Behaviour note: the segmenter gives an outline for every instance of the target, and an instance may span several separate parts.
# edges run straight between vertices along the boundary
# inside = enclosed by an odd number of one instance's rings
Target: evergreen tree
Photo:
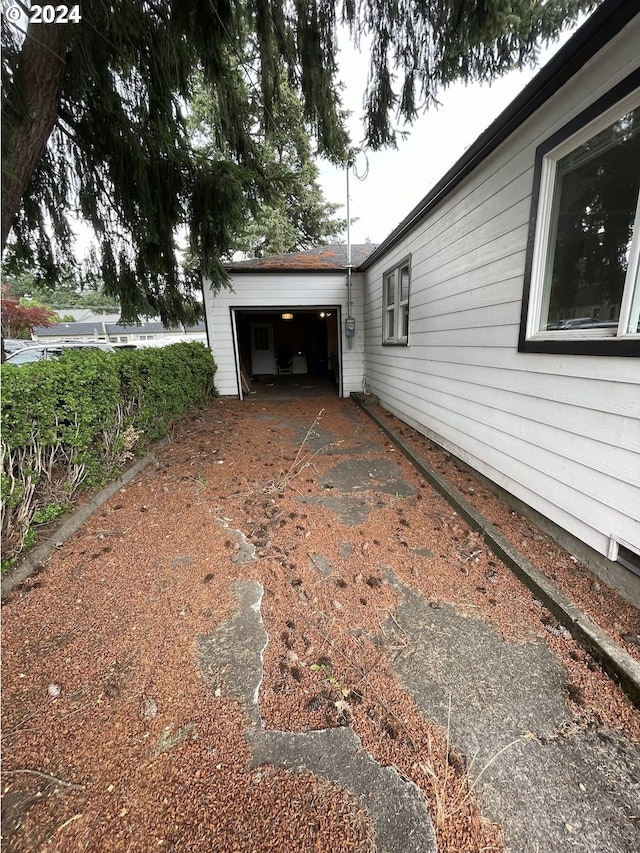
[[[260,193],[247,208],[245,220],[232,241],[228,255],[239,252],[252,258],[301,250],[329,242],[345,230],[346,221],[333,218],[340,205],[325,202],[318,182],[319,170],[313,159],[311,143],[305,126],[303,108],[300,99],[284,78],[280,81],[282,94],[280,101],[266,117],[258,100],[247,85],[246,99],[254,113],[252,138],[259,154],[260,170]],[[219,137],[216,126],[216,94],[199,80],[190,103],[189,128],[194,142],[209,159],[219,156]]]
[[[414,120],[420,107],[433,105],[439,88],[455,80],[488,79],[534,60],[539,42],[556,36],[563,24],[594,3],[589,0],[346,0],[295,0],[113,0],[109,3],[83,2],[79,23],[29,24],[25,39],[17,26],[2,18],[3,140],[2,247],[12,230],[11,255],[16,261],[36,264],[40,274],[52,280],[61,264],[74,262],[68,214],[82,218],[96,233],[93,271],[101,273],[107,292],[118,297],[124,320],[158,313],[166,324],[193,320],[202,308],[198,299],[202,274],[219,286],[226,281],[221,261],[245,221],[247,207],[257,207],[267,178],[252,133],[255,110],[246,102],[247,80],[258,94],[266,131],[284,98],[283,77],[301,97],[306,128],[316,140],[318,151],[338,161],[348,156],[336,80],[336,34],[339,15],[356,43],[362,35],[373,34],[370,81],[365,100],[368,144],[374,148],[394,143],[393,120]],[[217,156],[206,156],[191,141],[185,115],[196,68],[214,94]],[[198,269],[181,271],[182,249],[198,260]],[[255,67],[246,67],[245,56],[255,57]]]
[[[119,301],[104,294],[104,286],[100,279],[86,277],[82,290],[72,273],[64,268],[57,277],[55,283],[51,284],[39,279],[31,272],[22,272],[5,277],[5,283],[9,286],[13,296],[20,299],[35,300],[46,307],[55,310],[70,308],[91,308],[98,311],[117,313],[119,309]]]

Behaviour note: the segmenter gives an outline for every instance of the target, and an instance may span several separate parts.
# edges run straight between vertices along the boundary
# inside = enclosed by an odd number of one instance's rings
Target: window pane
[[[628,325],[625,331],[629,334],[640,334],[640,262],[636,268],[635,282],[634,282],[630,313]]]
[[[386,290],[385,304],[388,306],[393,306],[395,299],[395,274],[393,273],[385,278]]]
[[[406,302],[409,297],[409,266],[402,268],[400,272],[400,302]]]
[[[557,166],[545,287],[540,323],[540,329],[607,327],[615,328],[619,317],[640,185],[640,109],[635,109],[559,161]]]
[[[270,343],[269,328],[262,326],[256,326],[254,329],[254,349],[257,351],[268,351],[270,348]]]
[[[409,315],[409,310],[408,305],[404,305],[402,309],[402,330],[401,335],[404,339],[408,337]]]
[[[395,311],[390,309],[387,313],[387,327],[386,338],[391,339],[395,338]]]

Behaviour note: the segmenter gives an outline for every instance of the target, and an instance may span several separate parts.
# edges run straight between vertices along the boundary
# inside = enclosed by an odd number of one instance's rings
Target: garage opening
[[[237,364],[242,386],[241,398],[267,396],[317,396],[328,393],[338,395],[341,387],[340,318],[340,306],[323,306],[311,308],[277,308],[233,309]]]

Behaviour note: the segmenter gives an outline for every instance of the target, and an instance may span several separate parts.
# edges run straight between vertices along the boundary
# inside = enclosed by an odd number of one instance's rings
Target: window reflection
[[[640,187],[640,107],[630,112],[558,162],[553,200],[547,271],[540,322],[541,330],[599,327],[615,329],[618,324],[629,260]],[[638,307],[632,315],[633,332],[638,331]],[[637,285],[633,300],[638,305]]]

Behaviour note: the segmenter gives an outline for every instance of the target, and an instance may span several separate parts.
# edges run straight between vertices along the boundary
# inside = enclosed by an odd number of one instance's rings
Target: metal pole
[[[346,171],[346,189],[347,193],[346,202],[347,228],[347,284],[348,290],[347,307],[347,311],[349,318],[351,315],[351,247],[350,224],[350,193],[349,172],[351,164],[348,161]]]
[[[347,319],[351,321],[352,315],[352,274],[351,251],[350,220],[350,198],[349,171],[352,163],[349,160],[346,167],[346,189],[347,193],[346,202],[347,230]],[[349,350],[353,347],[353,333],[346,336]]]

